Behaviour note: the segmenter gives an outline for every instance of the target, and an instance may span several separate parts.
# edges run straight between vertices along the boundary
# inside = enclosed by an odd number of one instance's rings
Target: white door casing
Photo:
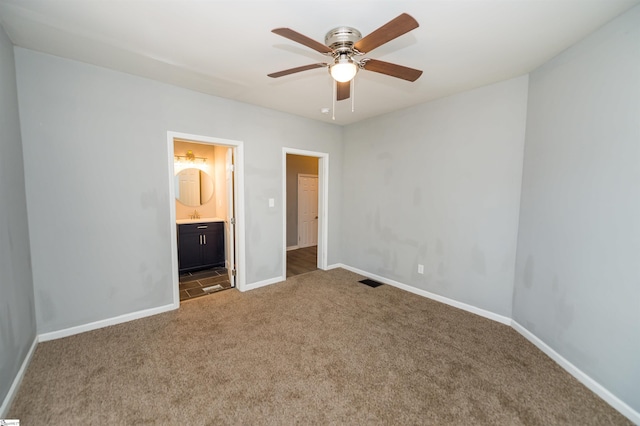
[[[327,270],[328,266],[328,223],[329,175],[329,154],[325,152],[310,151],[294,148],[282,147],[282,154],[282,249],[282,280],[286,280],[286,251],[287,247],[286,232],[286,212],[287,208],[286,197],[287,191],[286,186],[287,170],[287,154],[293,154],[318,158],[318,200],[317,265],[318,269]]]
[[[234,205],[233,209],[235,220],[235,224],[233,228],[233,240],[235,244],[234,258],[236,265],[236,275],[234,279],[236,288],[241,291],[246,291],[246,269],[245,262],[246,256],[244,244],[245,237],[244,218],[244,143],[239,141],[171,131],[167,131],[168,170],[169,184],[170,233],[172,241],[177,242],[176,211],[176,183],[174,165],[174,139],[197,143],[229,147],[233,150],[234,166],[232,193],[227,198],[233,200]],[[179,299],[179,288],[177,244],[172,244],[171,249],[173,302],[174,308],[178,308],[180,304]]]

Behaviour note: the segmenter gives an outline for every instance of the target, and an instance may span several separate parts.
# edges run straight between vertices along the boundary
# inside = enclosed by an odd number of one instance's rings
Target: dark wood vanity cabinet
[[[207,222],[199,223],[181,224],[177,225],[178,243],[178,252],[179,272],[182,272],[219,266],[224,266],[225,262],[224,243],[224,222]]]

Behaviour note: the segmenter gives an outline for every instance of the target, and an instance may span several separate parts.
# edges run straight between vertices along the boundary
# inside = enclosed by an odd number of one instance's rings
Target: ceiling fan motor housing
[[[349,54],[349,56],[355,54],[353,47],[354,44],[359,41],[362,37],[361,33],[352,27],[342,26],[333,29],[328,32],[325,37],[325,45],[326,45],[335,51],[334,55],[338,56],[341,54]]]

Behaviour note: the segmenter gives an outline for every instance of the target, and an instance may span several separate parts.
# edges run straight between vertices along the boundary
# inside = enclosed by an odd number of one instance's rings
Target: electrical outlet
[[[418,273],[420,274],[424,274],[424,265],[420,264],[418,266]]]

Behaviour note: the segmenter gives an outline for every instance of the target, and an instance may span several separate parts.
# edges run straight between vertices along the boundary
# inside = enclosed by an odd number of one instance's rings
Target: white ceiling
[[[15,45],[162,81],[201,92],[241,101],[328,122],[347,124],[523,74],[529,72],[624,11],[638,4],[640,0],[489,0],[396,1],[386,0],[294,1],[128,0],[0,0],[0,22]],[[319,111],[324,107],[332,108],[332,84],[326,69],[321,68],[276,79],[267,78],[268,73],[327,60],[326,56],[270,32],[273,28],[288,27],[322,43],[327,30],[343,25],[355,27],[365,36],[404,11],[419,21],[420,27],[370,52],[366,56],[423,70],[424,74],[414,83],[363,70],[356,77],[355,112],[351,112],[351,101],[337,103],[335,120]]]

